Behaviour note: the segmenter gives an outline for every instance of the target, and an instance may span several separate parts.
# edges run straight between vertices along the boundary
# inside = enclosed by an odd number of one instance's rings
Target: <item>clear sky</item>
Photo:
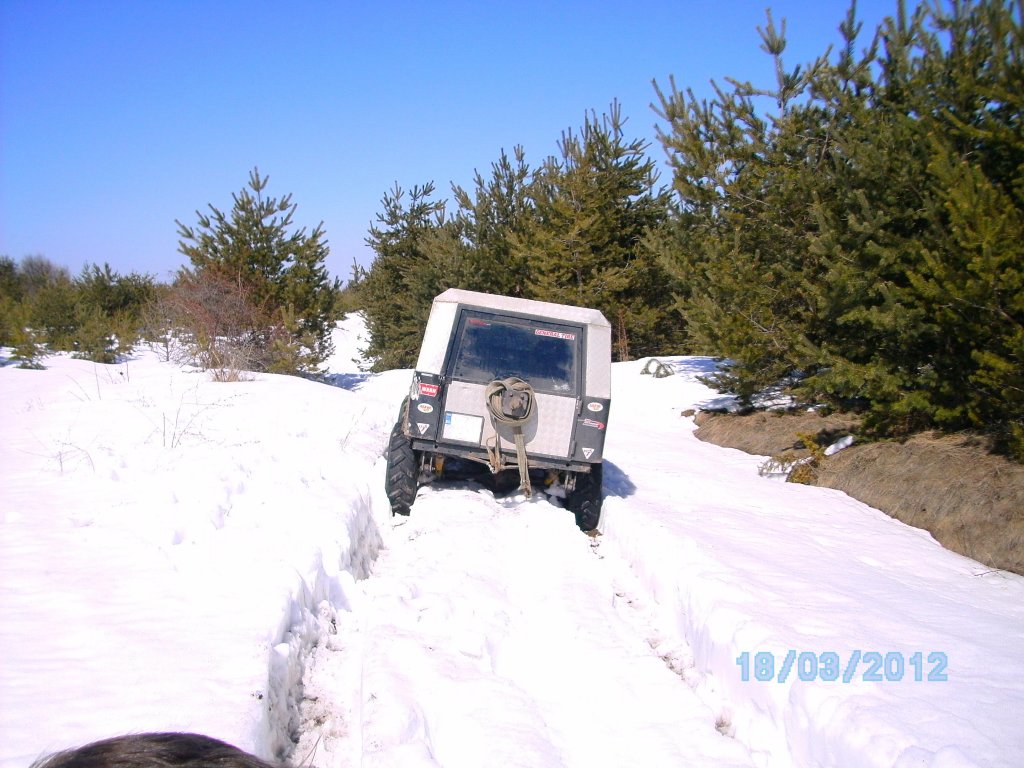
[[[775,20],[787,19],[788,64],[805,63],[839,40],[837,27],[850,4],[845,0],[538,2],[352,2],[269,2],[230,0],[0,0],[0,253],[16,259],[39,253],[77,273],[87,261],[166,278],[186,260],[179,254],[175,218],[191,225],[210,202],[226,212],[254,166],[270,178],[269,195],[293,194],[296,225],[311,229],[322,220],[331,250],[327,265],[333,275],[347,279],[354,259],[367,266],[373,255],[363,241],[387,190],[433,181],[444,198],[453,182],[469,187],[475,169],[486,175],[501,152],[522,144],[532,168],[555,151],[563,129],[581,126],[587,111],[605,112],[613,98],[621,103],[628,137],[650,140],[650,156],[660,161],[664,153],[655,141],[654,80],[707,94],[709,81],[732,77],[771,86],[774,72],[757,34],[770,4]],[[864,45],[882,16],[895,12],[896,0],[859,0],[859,16],[865,23]]]

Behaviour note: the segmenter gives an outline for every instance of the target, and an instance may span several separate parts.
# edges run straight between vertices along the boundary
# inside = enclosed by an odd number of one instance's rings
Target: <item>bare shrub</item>
[[[299,330],[301,324],[287,308],[278,308],[272,311],[256,301],[250,288],[240,280],[233,280],[214,270],[204,270],[196,273],[184,272],[152,302],[146,313],[145,334],[148,344],[167,360],[211,370],[216,381],[238,381],[248,378],[243,372],[295,373],[309,368],[309,341]]]
[[[732,414],[700,412],[695,419],[698,428],[695,434],[701,440],[742,450],[754,454],[766,456],[793,455],[798,459],[804,458],[811,454],[797,434],[813,435],[814,442],[821,445],[828,445],[836,439],[856,431],[860,419],[848,414],[824,414],[814,411],[801,410],[797,411],[760,411],[744,414]]]
[[[801,452],[791,451],[774,455],[760,465],[758,471],[761,476],[785,475],[788,482],[800,484],[813,484],[817,474],[817,470],[825,458],[825,448],[819,443],[816,435],[808,433],[796,433],[797,441],[794,445],[798,449],[802,448]]]
[[[197,274],[182,273],[171,287],[162,293],[149,307],[146,318],[146,335],[151,345],[157,347],[164,359],[211,370],[216,381],[237,381],[243,378],[242,371],[264,370],[262,338],[269,323],[265,312],[255,304],[247,287],[239,281],[232,281],[211,271]]]

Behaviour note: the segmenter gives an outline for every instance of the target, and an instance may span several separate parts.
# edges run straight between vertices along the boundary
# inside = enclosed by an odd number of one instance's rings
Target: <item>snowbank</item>
[[[291,377],[261,375],[240,383],[214,383],[206,373],[180,368],[146,352],[112,367],[58,356],[47,357],[45,371],[0,368],[0,467],[0,617],[0,766],[25,766],[41,754],[127,731],[196,730],[268,756],[286,753],[297,734],[304,656],[333,620],[333,612],[348,608],[353,581],[367,576],[378,549],[380,427],[372,399],[344,389]],[[354,355],[355,334],[343,325],[335,365]],[[341,368],[358,384],[362,374],[349,362]]]
[[[1016,765],[1024,751],[1024,682],[1024,578],[991,569],[941,548],[926,532],[903,524],[836,491],[782,483],[757,477],[760,458],[701,442],[692,435],[693,421],[678,414],[716,397],[696,380],[708,362],[680,357],[672,362],[679,375],[661,380],[639,375],[641,363],[615,365],[613,415],[606,456],[628,480],[631,492],[606,499],[603,527],[606,544],[629,562],[661,609],[664,626],[688,641],[704,695],[718,706],[734,737],[749,745],[764,765],[967,766]],[[763,683],[755,679],[755,653],[761,655]],[[838,663],[839,679],[825,682],[831,664]],[[789,651],[795,652],[788,676],[781,674]]]

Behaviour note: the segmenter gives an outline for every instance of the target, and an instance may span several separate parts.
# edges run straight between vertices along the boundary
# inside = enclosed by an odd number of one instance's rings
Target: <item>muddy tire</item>
[[[391,505],[392,513],[407,516],[415,499],[417,488],[418,463],[416,454],[408,437],[404,434],[401,421],[393,429],[389,441],[385,490]]]
[[[600,519],[602,500],[602,464],[595,464],[589,473],[578,473],[574,490],[567,496],[566,505],[573,513],[578,527],[585,532],[590,532],[597,528]]]

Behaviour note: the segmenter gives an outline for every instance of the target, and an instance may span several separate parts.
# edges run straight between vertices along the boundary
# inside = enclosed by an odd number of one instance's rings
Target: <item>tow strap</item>
[[[520,478],[520,489],[528,495],[532,494],[523,427],[530,419],[535,409],[535,393],[530,383],[515,377],[492,381],[485,390],[485,399],[495,434],[494,446],[488,444],[487,449],[492,472],[497,473],[505,466],[500,448],[501,437],[498,431],[498,424],[510,427],[513,432]]]

